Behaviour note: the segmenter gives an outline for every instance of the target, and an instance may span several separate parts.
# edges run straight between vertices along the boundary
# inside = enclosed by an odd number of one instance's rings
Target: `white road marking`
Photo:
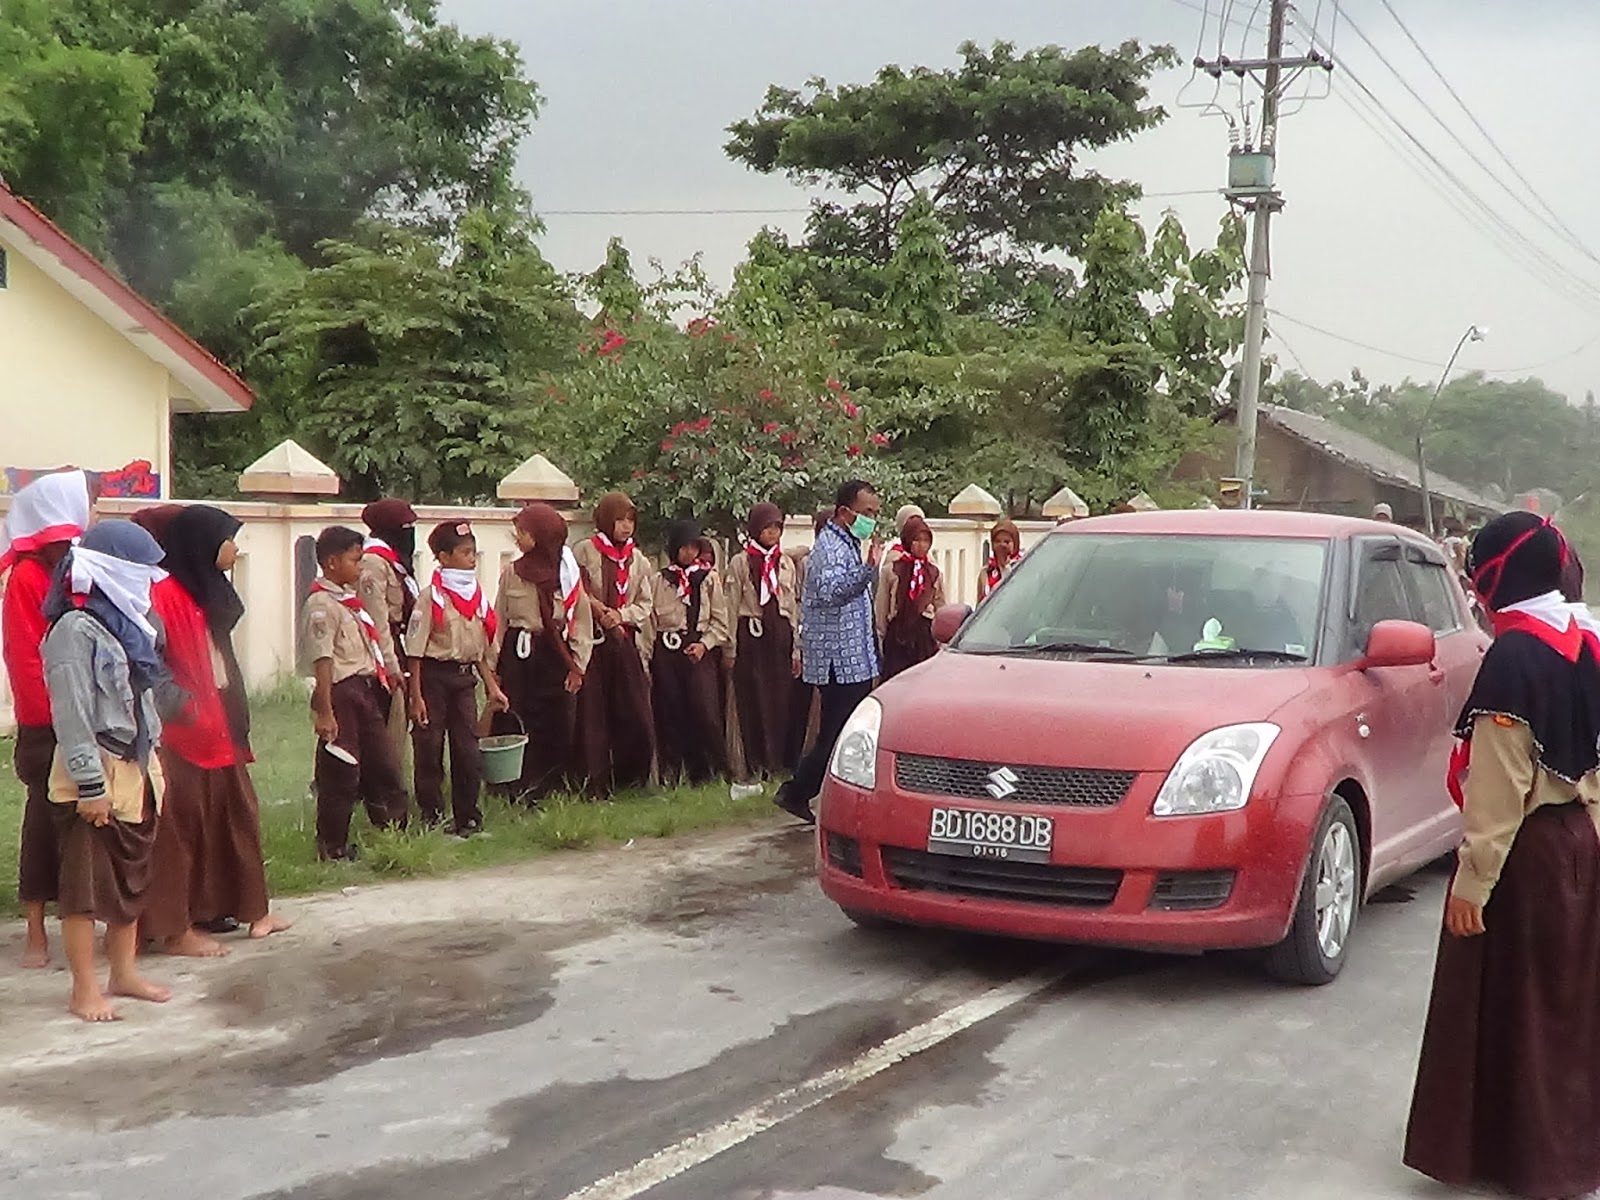
[[[633,1165],[570,1194],[565,1200],[630,1200],[891,1068],[1020,1003],[1062,979],[1066,971],[1036,972],[989,990],[867,1050],[848,1063],[779,1092],[731,1118],[669,1146]]]

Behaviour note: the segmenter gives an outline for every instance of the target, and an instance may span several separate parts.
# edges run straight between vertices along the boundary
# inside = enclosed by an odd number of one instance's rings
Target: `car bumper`
[[[901,922],[1035,939],[1178,951],[1262,947],[1283,940],[1291,921],[1321,797],[1256,797],[1241,811],[1200,817],[1154,818],[1149,812],[1161,775],[1140,775],[1120,804],[1104,809],[1020,805],[899,793],[892,787],[869,793],[828,777],[820,803],[818,873],[823,892],[842,908]],[[1051,861],[1043,870],[926,852],[933,808],[950,807],[1051,816],[1054,826]]]

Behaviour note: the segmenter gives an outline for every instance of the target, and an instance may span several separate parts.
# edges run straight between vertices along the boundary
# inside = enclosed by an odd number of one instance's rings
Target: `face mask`
[[[859,541],[864,541],[871,537],[876,528],[876,520],[864,514],[857,513],[850,527],[851,534]]]

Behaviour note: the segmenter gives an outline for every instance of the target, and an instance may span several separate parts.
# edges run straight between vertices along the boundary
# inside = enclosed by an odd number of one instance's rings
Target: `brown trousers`
[[[60,858],[56,828],[52,816],[52,804],[49,797],[49,780],[56,744],[52,726],[21,726],[17,728],[14,746],[14,765],[17,777],[25,786],[25,800],[20,839],[18,897],[22,903],[44,903],[56,900],[59,886]]]
[[[358,764],[347,763],[329,753],[319,739],[314,770],[317,799],[317,847],[320,858],[346,858],[349,846],[349,826],[358,798],[363,804],[374,827],[406,827],[409,804],[394,745],[386,728],[391,696],[373,676],[353,676],[333,685],[331,695],[334,715],[339,727],[338,746],[358,759]]]
[[[420,663],[422,696],[428,712],[428,725],[413,728],[416,798],[421,817],[430,824],[441,822],[444,813],[443,792],[445,742],[449,745],[452,814],[456,833],[481,827],[480,797],[483,784],[483,767],[477,727],[477,665],[424,658]]]
[[[720,691],[720,667],[710,652],[696,663],[681,649],[670,649],[659,638],[652,659],[651,679],[660,773],[664,781],[680,775],[697,786],[728,774],[725,729]]]

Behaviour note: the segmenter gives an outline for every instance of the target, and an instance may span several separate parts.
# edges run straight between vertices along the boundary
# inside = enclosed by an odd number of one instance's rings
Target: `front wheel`
[[[1343,968],[1360,907],[1361,856],[1356,823],[1347,801],[1334,795],[1324,811],[1312,844],[1312,853],[1288,936],[1268,953],[1267,971],[1278,980],[1317,987],[1332,982]]]

